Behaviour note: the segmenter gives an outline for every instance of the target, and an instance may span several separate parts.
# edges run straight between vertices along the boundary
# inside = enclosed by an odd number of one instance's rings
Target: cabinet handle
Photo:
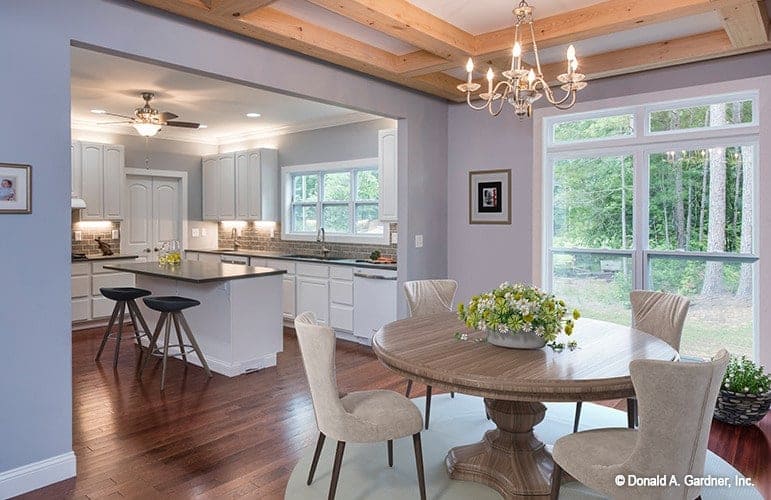
[[[358,277],[367,279],[388,280],[396,281],[398,277],[392,277],[370,274],[358,273],[354,273],[354,277]]]
[[[154,251],[157,252],[159,251],[159,248],[154,248]]]
[[[144,252],[149,253],[151,252],[151,249],[150,248],[146,248],[145,250],[144,248]]]

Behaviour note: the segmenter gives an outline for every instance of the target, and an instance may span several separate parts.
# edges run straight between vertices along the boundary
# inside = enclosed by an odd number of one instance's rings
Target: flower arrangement
[[[472,297],[468,305],[458,304],[458,317],[469,327],[484,331],[491,331],[506,335],[513,335],[523,332],[531,332],[549,342],[553,342],[562,330],[567,336],[572,334],[574,323],[580,316],[579,310],[573,310],[570,315],[564,301],[534,286],[523,284],[512,284],[505,282],[495,289]]]
[[[722,388],[736,393],[755,394],[763,394],[767,392],[771,389],[771,378],[764,371],[763,366],[757,365],[745,356],[737,357],[731,355],[723,380]]]

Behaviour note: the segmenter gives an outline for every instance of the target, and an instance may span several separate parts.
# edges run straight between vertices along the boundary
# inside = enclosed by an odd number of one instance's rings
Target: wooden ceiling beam
[[[445,59],[452,59],[457,61],[469,56],[474,51],[475,43],[474,36],[447,22],[417,7],[406,0],[309,0],[311,3],[363,25],[386,34]]]
[[[217,15],[237,17],[243,16],[274,3],[277,0],[204,0],[209,4],[209,8],[212,13]]]
[[[769,42],[769,21],[765,0],[751,0],[739,4],[719,9],[719,13],[722,18],[724,27],[734,47],[739,48],[748,47]]]

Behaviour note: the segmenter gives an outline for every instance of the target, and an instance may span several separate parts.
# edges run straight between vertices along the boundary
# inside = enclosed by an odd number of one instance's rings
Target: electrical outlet
[[[119,230],[115,229],[113,229],[111,233],[111,238],[114,239],[119,239],[120,235],[119,234]]]
[[[423,246],[423,235],[421,234],[415,236],[415,248],[422,248]]]
[[[202,237],[206,237],[207,235],[207,229],[205,228],[201,228],[200,230],[200,234]]]
[[[82,241],[82,231],[74,231],[74,237],[75,241]]]
[[[192,237],[196,238],[199,237],[200,237],[200,229],[198,228],[193,228],[192,231]]]

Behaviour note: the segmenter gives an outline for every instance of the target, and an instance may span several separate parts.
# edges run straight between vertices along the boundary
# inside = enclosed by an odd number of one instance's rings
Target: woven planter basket
[[[758,395],[752,394],[738,393],[721,389],[716,402],[714,416],[717,420],[734,425],[752,425],[762,420],[768,411],[771,404],[771,391]]]

